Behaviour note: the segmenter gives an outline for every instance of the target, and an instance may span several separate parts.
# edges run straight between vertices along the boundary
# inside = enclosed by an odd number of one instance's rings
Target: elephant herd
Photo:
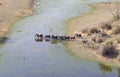
[[[81,39],[82,37],[82,35],[77,33],[73,36],[65,36],[51,35],[47,35],[43,36],[43,34],[40,34],[36,33],[35,36],[35,41],[40,42],[44,40],[46,41],[50,41],[54,40],[59,41],[73,41],[77,39]]]

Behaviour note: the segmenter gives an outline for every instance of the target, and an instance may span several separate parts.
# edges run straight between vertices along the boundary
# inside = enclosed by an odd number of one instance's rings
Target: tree
[[[105,4],[108,8],[108,9],[114,17],[116,19],[114,20],[119,20],[120,18],[120,4],[119,3],[115,3],[116,7],[115,6],[115,11],[112,10],[114,9],[109,6],[108,7],[106,2]],[[110,4],[110,3],[109,2],[109,4]]]

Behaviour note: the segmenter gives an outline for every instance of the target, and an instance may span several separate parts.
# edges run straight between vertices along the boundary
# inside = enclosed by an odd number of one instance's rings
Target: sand
[[[71,19],[67,22],[68,28],[67,34],[69,35],[73,35],[74,33],[78,33],[84,28],[88,28],[96,26],[100,26],[103,22],[104,23],[111,21],[113,18],[113,17],[112,13],[113,13],[114,15],[116,11],[115,7],[116,9],[116,3],[99,3],[90,5],[91,7],[91,11],[88,13],[82,16],[73,18],[74,19]],[[99,55],[94,51],[90,49],[87,49],[83,44],[82,45],[80,41],[75,41],[73,42],[69,42],[67,43],[67,47],[70,51],[70,53],[78,57],[83,58],[89,60],[95,61],[106,64],[106,65],[115,66],[119,66],[120,68],[120,64],[119,60],[115,59],[111,59],[105,58]],[[110,7],[111,9],[111,10],[109,9]],[[111,11],[112,9],[112,12]]]
[[[22,17],[23,17],[33,14],[33,8],[32,10],[33,1],[35,0],[0,0],[0,37],[6,36],[5,35],[8,31],[11,24],[14,23],[14,22]]]

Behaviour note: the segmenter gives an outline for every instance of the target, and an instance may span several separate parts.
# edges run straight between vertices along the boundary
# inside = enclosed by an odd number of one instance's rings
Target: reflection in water
[[[65,41],[57,40],[45,40],[45,42],[50,42],[52,44],[56,44],[61,43],[65,45],[67,43]],[[38,40],[40,39],[37,40],[35,39],[36,42],[44,42],[44,40]]]
[[[57,44],[58,41],[57,40],[53,40],[52,39],[51,44]]]
[[[0,69],[2,67],[3,63],[2,59],[3,57],[3,53],[0,52]]]
[[[100,68],[100,71],[104,72],[102,73],[112,72],[112,68],[110,66],[102,65],[104,64],[99,64]]]
[[[118,73],[118,77],[120,77],[120,69],[119,67],[117,71]]]
[[[8,39],[8,37],[4,37],[0,38],[0,44],[4,44]]]
[[[62,43],[60,44],[66,45],[67,42],[66,41],[62,41],[58,40],[60,41],[56,40],[51,40],[51,44],[55,44]]]

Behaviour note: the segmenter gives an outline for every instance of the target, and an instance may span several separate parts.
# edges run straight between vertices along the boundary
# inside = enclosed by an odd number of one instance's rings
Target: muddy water
[[[63,43],[59,43],[55,44],[48,42],[42,41],[44,42],[35,42],[34,39],[34,34],[37,32],[44,34],[64,35],[66,27],[65,22],[69,19],[73,17],[81,15],[89,11],[90,7],[86,4],[91,3],[93,3],[105,1],[105,0],[56,0],[36,0],[35,3],[34,7],[36,11],[36,14],[32,16],[28,17],[25,18],[15,23],[11,29],[10,33],[8,34],[8,38],[6,42],[1,44],[0,47],[0,77],[120,77],[119,75],[120,73],[120,69],[118,68],[108,67],[101,64],[80,59],[78,59],[74,57],[67,53],[67,51]],[[118,1],[116,0],[108,0],[111,1]]]

